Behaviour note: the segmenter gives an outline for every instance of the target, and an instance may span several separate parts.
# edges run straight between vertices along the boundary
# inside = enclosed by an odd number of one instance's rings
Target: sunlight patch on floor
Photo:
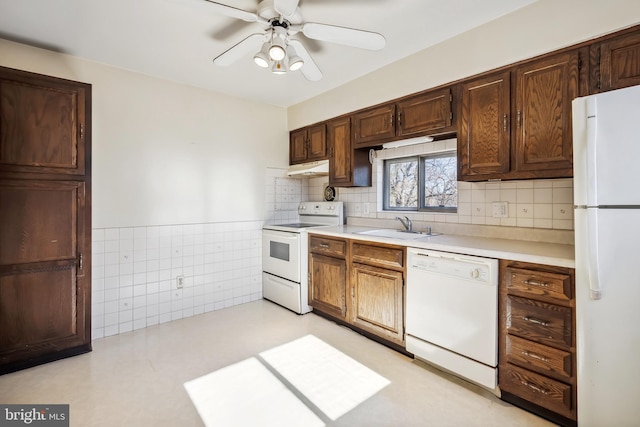
[[[261,357],[272,367],[333,421],[357,406],[389,384],[390,381],[314,336],[308,335],[291,342],[260,353]]]
[[[390,381],[314,336],[308,335],[301,338],[260,353],[263,362],[255,358],[247,359],[187,382],[184,385],[199,414],[206,426],[233,426],[278,427],[291,426],[324,427],[325,423],[301,400],[293,392],[300,393],[313,405],[334,421],[360,404],[388,385]],[[289,386],[280,381],[269,369],[277,372]]]
[[[259,361],[255,358],[250,358],[185,383],[184,385],[200,416],[206,426],[236,426],[240,427],[253,426],[271,427],[294,426],[325,427],[324,423]]]

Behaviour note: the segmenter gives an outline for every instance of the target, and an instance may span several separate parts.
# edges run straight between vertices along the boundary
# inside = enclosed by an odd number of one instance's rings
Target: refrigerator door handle
[[[597,300],[601,299],[602,295],[601,283],[599,275],[600,265],[599,257],[598,216],[598,209],[587,209],[587,234],[588,238],[587,242],[588,258],[588,272],[590,292],[590,299]]]
[[[596,97],[590,97],[586,99],[586,150],[587,194],[586,206],[598,206],[597,181],[597,110]]]

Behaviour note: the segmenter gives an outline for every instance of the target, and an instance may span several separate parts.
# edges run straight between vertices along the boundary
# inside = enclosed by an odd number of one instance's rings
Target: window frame
[[[455,159],[457,156],[456,150],[438,151],[437,152],[384,159],[383,164],[383,211],[414,212],[449,213],[457,213],[458,209],[458,202],[456,196],[456,207],[429,207],[425,206],[425,171],[424,160],[427,159],[452,157]],[[390,196],[389,175],[391,164],[407,162],[410,161],[418,161],[418,181],[418,201],[416,207],[389,207]],[[456,183],[457,181],[457,169],[456,171]]]
[[[420,188],[418,188],[417,203],[416,207],[389,207],[390,195],[390,189],[388,177],[392,163],[402,163],[412,161],[416,161],[418,164],[418,177],[420,177],[420,155],[413,155],[415,156],[410,156],[386,159],[383,162],[383,210],[388,211],[417,211],[420,206]],[[420,179],[418,179],[418,187],[420,187]]]

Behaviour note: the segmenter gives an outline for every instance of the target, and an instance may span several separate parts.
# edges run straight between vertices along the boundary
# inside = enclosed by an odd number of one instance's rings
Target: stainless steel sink
[[[369,230],[357,232],[353,233],[356,234],[383,237],[394,238],[406,240],[415,240],[439,235],[442,233],[436,233],[426,234],[418,232],[413,231],[412,232],[392,229],[375,229],[373,230]]]

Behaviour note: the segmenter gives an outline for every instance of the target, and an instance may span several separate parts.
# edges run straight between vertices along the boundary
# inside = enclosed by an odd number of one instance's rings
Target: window
[[[457,168],[455,151],[435,154],[384,160],[384,210],[390,210],[457,212]]]

